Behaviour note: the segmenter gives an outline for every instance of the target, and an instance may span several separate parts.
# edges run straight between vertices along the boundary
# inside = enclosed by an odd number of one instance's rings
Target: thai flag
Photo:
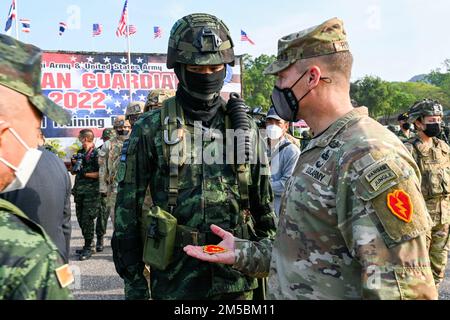
[[[162,36],[162,29],[158,26],[154,26],[154,39],[159,38],[163,37]]]
[[[96,24],[98,23],[94,24],[93,25],[93,36],[97,36],[101,35],[102,31],[103,31],[103,27],[102,24]]]
[[[16,9],[15,0],[13,0],[11,5],[10,8],[8,15],[8,19],[6,23],[5,30],[5,32],[9,32],[11,28],[13,19],[17,18],[16,17]]]
[[[137,31],[137,27],[134,25],[128,25],[128,35],[132,35],[136,33]]]
[[[121,36],[122,36],[127,33],[126,32],[128,20],[127,9],[127,4],[128,0],[126,0],[124,5],[120,21],[118,27],[116,31],[116,36],[120,37]]]
[[[242,29],[241,31],[241,41],[248,41],[250,44],[255,45],[255,44],[247,35]]]
[[[62,22],[60,22],[59,25],[59,35],[61,36],[65,31],[67,27],[66,23]]]
[[[22,26],[22,32],[28,33],[32,30],[31,29],[30,23],[31,23],[29,19],[20,19],[20,22]]]

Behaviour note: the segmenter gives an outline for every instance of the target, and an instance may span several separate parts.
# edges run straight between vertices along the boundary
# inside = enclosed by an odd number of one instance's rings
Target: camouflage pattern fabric
[[[64,300],[73,298],[67,287],[62,288],[58,280],[56,270],[60,267],[64,265],[63,260],[58,252],[56,247],[41,228],[36,224],[30,220],[16,207],[0,198],[0,300],[41,300],[45,299],[52,300]]]
[[[71,114],[55,103],[50,99],[42,94],[41,85],[41,68],[42,52],[39,48],[29,44],[26,44],[4,34],[0,34],[0,84],[18,92],[28,97],[29,102],[43,113],[53,120],[62,125],[70,123],[71,118]]]
[[[409,133],[409,136],[406,135],[404,131],[400,129],[397,134],[398,138],[404,143],[411,139],[415,137],[415,134],[411,131],[407,132]]]
[[[317,26],[298,32],[289,35],[281,38],[278,42],[278,52],[277,59],[265,69],[264,74],[269,74],[274,75],[287,68],[298,60],[311,58],[319,56],[331,54],[344,51],[349,51],[349,47],[346,38],[346,33],[343,26],[343,22],[339,19],[333,18]]]
[[[448,260],[449,242],[450,206],[450,147],[443,141],[433,137],[433,146],[429,146],[425,144],[417,137],[408,141],[405,145],[412,155],[419,167],[422,177],[422,182],[421,189],[425,199],[429,213],[433,221],[433,227],[428,236],[428,244],[430,257],[434,278],[437,286],[441,283],[444,278],[446,265]]]
[[[426,243],[426,235],[431,226],[424,199],[420,193],[420,174],[414,161],[397,137],[368,116],[367,108],[362,107],[353,110],[338,120],[323,133],[311,141],[300,156],[282,202],[277,234],[273,246],[266,240],[254,243],[242,240],[236,242],[236,262],[234,267],[248,274],[261,277],[269,274],[268,299],[437,299],[437,292],[433,279]]]
[[[118,184],[116,180],[117,171],[119,166],[121,152],[123,144],[126,139],[126,136],[115,136],[104,144],[99,152],[99,183],[100,193],[107,193],[106,207],[114,225],[114,210],[117,194],[117,186]]]
[[[134,127],[128,145],[123,151],[126,158],[120,165],[118,176],[119,186],[116,207],[116,215],[114,237],[118,244],[112,246],[116,269],[125,280],[126,297],[131,298],[128,293],[133,292],[133,298],[147,299],[148,293],[144,288],[146,282],[143,275],[144,263],[140,260],[142,256],[142,244],[139,248],[141,236],[141,212],[148,185],[154,204],[168,211],[168,195],[169,173],[163,150],[163,130],[161,126],[161,108],[142,115]],[[239,203],[240,196],[236,176],[231,165],[214,163],[208,164],[196,158],[201,150],[219,150],[219,139],[204,139],[201,143],[190,141],[192,146],[186,153],[186,158],[191,160],[190,164],[186,163],[179,167],[179,191],[177,205],[172,213],[177,219],[178,224],[207,233],[211,224],[216,224],[228,230],[239,232],[243,219]],[[152,299],[207,299],[229,294],[250,291],[256,288],[257,280],[244,275],[229,266],[209,264],[187,256],[183,251],[184,241],[177,241],[172,262],[165,271],[151,269],[151,285]],[[250,203],[255,232],[251,239],[270,238],[275,234],[275,216],[270,205],[273,199],[269,181],[269,166],[258,163],[251,166],[251,183],[249,187]],[[221,108],[211,122],[211,127],[224,134],[225,129],[224,113]],[[195,130],[193,124],[185,115],[186,123],[183,129],[190,132]],[[255,142],[254,154],[264,153]],[[204,242],[218,243],[219,239],[212,237]],[[255,122],[250,120],[252,131],[257,129]],[[129,258],[133,251],[134,258]],[[136,290],[131,289],[136,283]]]
[[[82,231],[83,236],[85,240],[92,240],[94,237],[94,222],[96,218],[101,217],[101,201],[99,191],[99,180],[95,179],[85,178],[84,173],[99,172],[98,155],[98,150],[94,148],[88,160],[86,157],[86,152],[83,148],[76,152],[84,155],[82,173],[77,174],[72,192],[76,206],[76,214],[78,222]],[[97,219],[97,224],[102,224],[102,219]],[[107,230],[100,230],[103,228],[99,227],[98,231],[102,232]],[[103,236],[103,234],[96,234],[99,236]]]

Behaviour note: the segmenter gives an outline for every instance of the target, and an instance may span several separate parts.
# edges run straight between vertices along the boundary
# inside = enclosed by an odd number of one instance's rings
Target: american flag
[[[126,30],[128,21],[127,6],[127,4],[128,0],[126,0],[123,9],[122,14],[120,19],[119,24],[116,31],[116,36],[120,37],[126,34]]]
[[[132,35],[136,33],[137,31],[137,29],[135,25],[128,25],[128,29],[129,33],[128,35]]]
[[[247,36],[246,31],[245,33],[242,29],[241,31],[241,41],[248,41],[250,44],[255,45],[255,43]]]
[[[101,35],[102,31],[103,31],[103,27],[102,24],[95,23],[94,25],[93,23],[93,36],[97,36]]]
[[[8,32],[11,28],[12,24],[12,20],[16,18],[16,9],[15,0],[13,0],[9,10],[8,17],[5,27],[5,32]]]
[[[31,23],[29,19],[20,19],[20,22],[22,26],[22,32],[29,33],[31,31],[31,27],[30,23]]]
[[[66,23],[62,22],[60,22],[59,25],[59,35],[61,36],[63,34],[67,27]]]
[[[158,26],[154,26],[154,39],[159,38],[163,37],[162,36],[162,29]]]

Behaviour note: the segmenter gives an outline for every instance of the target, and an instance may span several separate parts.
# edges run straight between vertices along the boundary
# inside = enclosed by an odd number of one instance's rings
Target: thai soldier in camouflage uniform
[[[42,52],[39,48],[25,44],[5,35],[0,35],[0,138],[2,142],[0,146],[0,192],[14,191],[24,187],[32,173],[37,162],[29,159],[35,159],[42,113],[63,126],[70,121],[70,114],[41,94],[41,58]],[[68,265],[63,265],[63,260],[55,246],[42,228],[27,218],[23,212],[7,201],[0,199],[0,300],[13,299],[68,299],[73,298],[66,287],[74,280]],[[20,167],[21,174],[16,174]]]
[[[417,137],[411,139],[405,144],[419,167],[422,177],[421,189],[427,205],[428,211],[433,221],[433,227],[427,238],[431,263],[435,282],[438,287],[444,278],[446,266],[448,260],[449,242],[450,204],[450,147],[443,141],[435,137],[440,133],[440,124],[443,114],[442,107],[438,102],[430,100],[424,100],[413,105],[409,112],[411,122],[413,122],[417,130]]]
[[[403,113],[398,116],[398,121],[400,128],[400,129],[397,134],[400,140],[404,143],[415,136],[413,132],[410,129],[411,124],[408,121],[409,118],[408,113]]]
[[[216,223],[242,237],[254,239],[269,238],[274,235],[275,227],[274,223],[275,217],[271,205],[273,198],[270,186],[267,163],[263,164],[258,160],[241,171],[235,171],[236,166],[218,161],[207,165],[204,150],[211,152],[218,149],[225,134],[227,110],[235,110],[234,115],[243,115],[244,122],[249,124],[251,133],[258,134],[256,124],[243,110],[243,100],[234,98],[227,103],[219,96],[225,76],[225,64],[234,64],[233,44],[227,28],[222,21],[208,14],[193,14],[178,20],[172,29],[169,41],[167,68],[174,68],[180,81],[176,96],[165,101],[162,108],[144,114],[134,126],[128,145],[124,148],[118,174],[119,188],[116,205],[115,228],[112,243],[116,270],[125,281],[125,298],[130,299],[148,299],[149,295],[145,279],[142,274],[144,264],[142,260],[141,223],[142,206],[146,191],[149,185],[154,204],[176,217],[178,226],[172,261],[164,271],[151,268],[151,291],[153,299],[249,299],[257,285],[257,280],[229,267],[204,263],[183,254],[183,245],[194,243],[201,244],[215,243],[216,238],[208,229],[209,224]],[[179,146],[182,161],[176,163],[171,156],[165,156],[170,144]],[[252,154],[264,156],[263,148],[254,143]],[[170,135],[164,123],[167,123],[174,131],[180,137]],[[194,127],[198,136],[196,145],[192,142]],[[183,147],[184,143],[191,144],[191,148]],[[218,154],[219,159],[224,160],[224,154]],[[178,120],[172,116],[176,111]],[[171,116],[162,116],[170,112]]]
[[[106,231],[102,223],[102,219],[97,219],[100,215],[101,205],[101,200],[99,190],[99,174],[98,151],[94,143],[94,133],[89,129],[80,130],[79,139],[83,147],[72,157],[72,174],[76,175],[75,182],[72,192],[76,206],[76,214],[78,222],[80,226],[85,243],[82,249],[76,252],[79,253],[79,260],[83,261],[90,258],[95,251],[93,240],[94,238],[94,229],[98,240],[102,239]],[[78,171],[77,169],[75,156],[82,164]],[[97,226],[94,228],[95,220],[97,220]]]
[[[130,122],[131,127],[132,127],[139,117],[143,114],[145,105],[143,102],[137,101],[133,101],[127,106],[125,114],[125,119]]]
[[[286,120],[304,119],[316,135],[300,156],[282,201],[276,238],[274,242],[264,240],[257,242],[237,239],[215,225],[210,228],[224,239],[219,245],[231,250],[219,255],[206,255],[199,247],[189,246],[185,248],[186,253],[207,261],[226,263],[243,272],[256,276],[269,276],[268,299],[437,299],[437,293],[432,274],[426,244],[426,234],[431,227],[424,200],[420,192],[420,174],[414,161],[398,138],[368,116],[367,107],[353,108],[349,95],[352,59],[341,20],[334,18],[318,26],[280,38],[277,60],[266,69],[267,73],[279,76],[271,98],[279,116]]]
[[[175,90],[163,89],[157,89],[150,91],[147,97],[144,108],[144,113],[154,109],[161,108],[162,106],[163,101],[174,96],[175,96],[176,92]]]
[[[111,217],[112,222],[114,225],[114,210],[117,193],[117,184],[116,177],[122,148],[124,141],[128,138],[131,128],[130,121],[125,120],[125,116],[119,116],[115,119],[114,124],[115,136],[104,144],[99,152],[99,181],[100,183],[99,188],[103,199],[107,199],[107,205],[108,213]]]

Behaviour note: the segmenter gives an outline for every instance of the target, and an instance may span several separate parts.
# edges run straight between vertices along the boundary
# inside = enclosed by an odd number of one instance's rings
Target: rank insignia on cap
[[[387,204],[390,210],[396,217],[405,222],[408,223],[412,222],[413,206],[410,197],[407,193],[402,190],[397,190],[392,193],[389,193],[387,197]]]
[[[203,252],[210,254],[210,255],[215,254],[223,253],[227,251],[228,250],[220,246],[214,245],[206,245],[204,246],[203,247]]]
[[[58,280],[61,287],[64,288],[68,286],[75,281],[72,273],[70,269],[68,264],[66,264],[56,269],[55,270],[56,275]]]

